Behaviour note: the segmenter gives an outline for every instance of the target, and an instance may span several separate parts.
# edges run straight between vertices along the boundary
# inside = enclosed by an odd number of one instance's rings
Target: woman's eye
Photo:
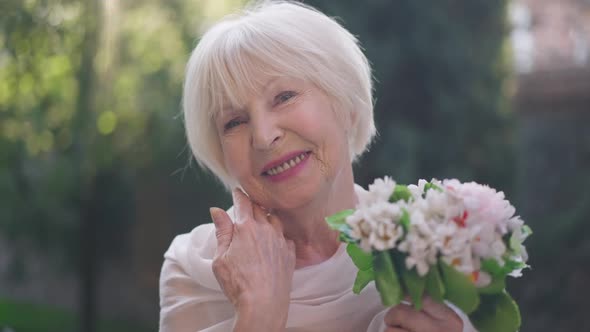
[[[224,130],[226,131],[231,129],[245,122],[244,120],[237,118],[236,118],[227,122],[224,126]]]
[[[275,104],[281,104],[286,102],[296,96],[296,93],[292,91],[285,91],[283,92],[282,92],[275,97]]]

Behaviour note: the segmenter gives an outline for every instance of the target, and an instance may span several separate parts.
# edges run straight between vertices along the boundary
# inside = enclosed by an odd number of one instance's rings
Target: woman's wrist
[[[233,331],[236,332],[263,331],[275,332],[284,331],[287,319],[288,312],[280,313],[276,313],[276,307],[271,310],[267,310],[262,306],[243,306],[236,311],[236,318]]]

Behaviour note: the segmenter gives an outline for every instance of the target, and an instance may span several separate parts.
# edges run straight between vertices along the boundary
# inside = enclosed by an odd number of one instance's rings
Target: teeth
[[[306,153],[302,153],[302,154],[295,157],[276,167],[270,169],[266,172],[270,175],[276,175],[281,173],[295,166],[301,162],[305,157]]]

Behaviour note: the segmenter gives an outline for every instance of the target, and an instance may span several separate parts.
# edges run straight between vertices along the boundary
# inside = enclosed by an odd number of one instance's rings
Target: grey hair
[[[245,8],[240,13],[227,16],[208,30],[193,51],[187,64],[183,95],[183,109],[187,139],[195,158],[200,166],[210,170],[230,189],[238,183],[228,174],[214,120],[215,115],[227,105],[236,106],[243,105],[248,95],[260,87],[261,83],[255,80],[263,74],[271,76],[284,76],[303,79],[316,85],[329,97],[336,112],[350,120],[351,127],[348,133],[350,158],[355,161],[368,147],[376,133],[373,117],[372,79],[370,66],[355,37],[335,20],[307,5],[289,1],[262,1]]]

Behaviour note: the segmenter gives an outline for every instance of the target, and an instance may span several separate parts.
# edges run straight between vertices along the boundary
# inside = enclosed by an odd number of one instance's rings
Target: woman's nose
[[[270,115],[265,113],[251,118],[251,123],[252,133],[251,138],[252,142],[251,143],[254,148],[260,150],[265,150],[273,147],[279,141],[283,134],[281,129],[280,129],[276,120]]]

